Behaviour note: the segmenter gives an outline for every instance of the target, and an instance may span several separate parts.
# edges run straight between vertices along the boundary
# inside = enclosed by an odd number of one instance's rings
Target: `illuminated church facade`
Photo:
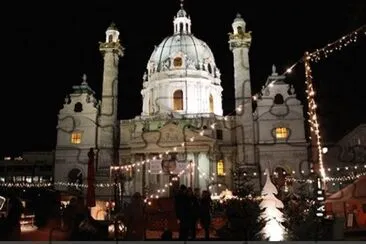
[[[103,85],[101,99],[97,99],[85,76],[81,84],[73,87],[73,92],[66,96],[64,104],[58,115],[57,138],[54,179],[58,190],[65,191],[77,190],[81,184],[87,184],[88,152],[93,147],[95,154],[96,180],[96,196],[101,200],[110,198],[113,187],[107,184],[113,183],[117,172],[123,172],[129,179],[124,186],[124,194],[129,195],[136,191],[163,196],[170,196],[172,186],[182,184],[203,190],[214,185],[231,189],[233,185],[231,170],[238,164],[245,169],[245,173],[260,185],[264,183],[263,173],[267,167],[272,172],[285,172],[300,178],[302,172],[308,172],[307,142],[305,134],[303,106],[297,98],[293,87],[285,82],[285,77],[278,74],[274,66],[259,95],[253,95],[251,88],[249,53],[252,39],[251,32],[246,32],[246,23],[238,13],[232,24],[232,32],[229,36],[228,49],[233,55],[233,66],[235,93],[235,107],[232,114],[223,115],[221,76],[220,69],[216,65],[214,55],[208,45],[191,33],[191,19],[182,6],[173,20],[173,35],[166,37],[152,52],[143,77],[141,94],[143,103],[141,114],[128,120],[118,120],[117,115],[118,103],[118,75],[119,59],[123,58],[124,50],[119,41],[119,31],[113,24],[107,29],[105,41],[101,43],[99,49],[104,59]]]

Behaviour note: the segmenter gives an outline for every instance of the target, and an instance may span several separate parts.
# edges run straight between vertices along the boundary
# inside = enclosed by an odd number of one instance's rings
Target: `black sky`
[[[172,20],[179,8],[179,0],[162,0],[158,1],[109,1],[101,1],[97,4],[87,3],[78,5],[52,1],[16,3],[6,8],[9,17],[2,24],[3,52],[1,56],[3,64],[0,103],[2,113],[1,126],[1,146],[0,155],[20,155],[23,151],[36,150],[50,150],[55,148],[57,115],[66,94],[71,91],[72,85],[80,84],[83,72],[87,74],[88,82],[99,96],[101,90],[102,78],[102,58],[98,50],[98,42],[104,40],[105,31],[112,20],[116,23],[121,33],[120,38],[126,54],[120,61],[119,92],[119,117],[123,119],[132,118],[141,113],[141,100],[142,76],[154,47],[173,32]],[[318,1],[237,1],[233,0],[219,1],[200,1],[186,0],[185,8],[192,18],[192,32],[210,46],[215,56],[217,66],[221,69],[225,113],[233,112],[233,79],[232,56],[227,43],[228,37],[227,33],[231,31],[231,24],[237,12],[241,13],[252,33],[253,40],[250,53],[252,86],[253,92],[258,92],[270,73],[273,63],[282,72],[300,58],[304,52],[320,48],[366,23],[366,3],[362,1],[348,1],[335,5]],[[353,44],[319,63],[313,64],[314,76],[322,128],[322,134],[327,141],[335,141],[360,123],[366,122],[365,105],[365,70],[366,38],[360,37],[358,42]],[[288,78],[288,83],[293,83],[300,98],[304,99],[304,70],[301,63]]]

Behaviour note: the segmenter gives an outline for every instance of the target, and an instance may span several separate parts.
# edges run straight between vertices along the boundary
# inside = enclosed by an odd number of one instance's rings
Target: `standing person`
[[[175,197],[175,209],[178,225],[179,223],[179,240],[187,241],[188,237],[189,223],[187,218],[189,210],[189,203],[187,195],[187,188],[185,185],[181,185],[179,190],[176,196]]]
[[[7,236],[6,228],[7,226],[6,219],[5,215],[1,214],[0,215],[0,241],[5,241],[7,238],[6,234]]]
[[[211,204],[212,204],[210,195],[208,191],[206,190],[202,192],[202,197],[200,203],[200,219],[201,225],[204,230],[205,234],[205,239],[208,240],[209,240],[209,232],[211,221]]]
[[[187,195],[189,203],[189,211],[187,212],[188,222],[189,222],[188,231],[190,233],[191,237],[192,240],[196,239],[197,228],[197,223],[199,219],[199,192],[197,198],[197,191],[195,191],[195,194],[190,186],[187,190]]]
[[[9,200],[9,209],[6,223],[8,238],[9,241],[16,241],[20,240],[20,236],[21,230],[20,222],[21,216],[23,212],[23,207],[22,203],[20,199],[14,195],[12,195]]]
[[[133,196],[132,197],[131,202],[127,208],[126,211],[126,219],[127,231],[126,236],[127,240],[136,241],[143,241],[144,239],[145,226],[144,209],[144,205],[141,194],[139,192],[135,192]]]

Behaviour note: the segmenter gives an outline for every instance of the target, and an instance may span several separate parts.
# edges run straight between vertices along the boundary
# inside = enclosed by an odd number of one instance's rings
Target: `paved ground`
[[[21,241],[49,241],[51,228],[45,227],[37,230],[22,232],[21,237]],[[366,230],[356,231],[351,233],[349,232],[345,233],[344,241],[361,241],[366,240]],[[52,241],[68,241],[68,233],[63,232],[56,230],[52,232]],[[147,240],[159,240],[161,237],[162,231],[158,231],[146,230],[146,236]],[[199,230],[197,234],[197,240],[204,239],[204,234],[202,230]],[[218,239],[213,231],[210,235],[210,239],[213,240]],[[173,232],[173,239],[178,239],[178,232]]]
[[[51,236],[50,237],[50,233],[52,229],[51,227],[44,227],[44,228],[29,230],[25,231],[21,233],[21,240],[24,241],[49,241]],[[52,232],[52,236],[51,240],[56,241],[67,241],[68,239],[68,234],[67,232],[63,232],[59,230],[53,230]],[[147,230],[146,233],[146,239],[151,240],[158,240],[161,238],[162,232],[163,231],[159,231]],[[204,234],[203,230],[198,230],[197,235],[197,239],[204,239]],[[211,233],[210,234],[210,239],[215,239],[218,237],[216,237],[214,232],[213,232]],[[173,232],[173,239],[178,239],[178,232]]]
[[[48,241],[50,240],[50,236],[51,228],[47,227],[45,227],[43,228],[31,231],[22,232],[21,235],[21,240],[24,241]],[[68,238],[68,233],[63,232],[55,230],[55,231],[52,232],[52,240],[57,241],[66,241]]]
[[[163,232],[161,231],[155,231],[147,230],[146,233],[146,239],[156,240],[160,239]],[[197,239],[204,239],[204,231],[202,230],[198,230],[196,236]],[[217,239],[217,237],[214,232],[213,230],[210,234],[210,239]],[[173,232],[173,239],[178,239],[179,235],[179,233],[177,232]]]
[[[346,230],[344,234],[344,239],[350,241],[366,241],[366,228],[358,228],[360,229]]]
[[[22,232],[21,236],[21,240],[24,241],[49,241],[50,237],[50,233],[51,229],[46,227],[44,228],[31,231],[23,232]],[[68,239],[68,233],[63,232],[55,230],[54,230],[52,234],[52,240],[55,241],[67,241]],[[151,240],[157,240],[161,239],[162,231],[153,231],[147,230],[146,233],[146,239]],[[198,231],[197,235],[197,239],[204,239],[204,235],[203,231]],[[178,239],[178,232],[173,232],[173,239]],[[216,239],[216,237],[213,232],[209,235],[211,239]]]

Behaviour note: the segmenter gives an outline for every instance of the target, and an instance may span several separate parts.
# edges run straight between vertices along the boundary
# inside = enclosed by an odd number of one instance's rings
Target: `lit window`
[[[210,94],[209,99],[209,112],[212,113],[214,112],[214,102],[212,94]]]
[[[283,127],[278,127],[280,128],[276,128],[275,132],[276,134],[276,138],[279,139],[284,139],[288,137],[288,129]]]
[[[81,142],[81,132],[73,132],[71,136],[71,143],[74,144],[80,144]]]
[[[183,91],[181,90],[176,90],[173,95],[173,106],[175,111],[183,110]]]
[[[217,163],[217,175],[219,176],[223,176],[225,175],[224,168],[224,164],[223,160],[219,160]]]
[[[182,65],[182,58],[180,57],[176,57],[173,62],[173,65],[176,67],[181,67]]]

